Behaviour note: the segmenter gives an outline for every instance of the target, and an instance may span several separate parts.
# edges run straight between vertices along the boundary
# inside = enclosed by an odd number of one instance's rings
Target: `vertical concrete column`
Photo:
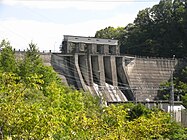
[[[70,53],[71,52],[70,48],[71,44],[70,42],[66,42],[67,44],[66,49],[67,53]]]
[[[113,86],[117,86],[118,84],[117,77],[116,62],[116,57],[114,56],[104,56],[104,64],[105,74],[106,82],[113,85]]]
[[[90,86],[93,86],[93,78],[92,65],[91,58],[92,48],[92,44],[87,44],[87,52],[86,50],[87,54],[87,62],[88,72],[88,76],[89,80],[87,84]]]
[[[99,83],[101,86],[105,86],[105,72],[104,68],[103,55],[98,55],[98,59],[99,69]]]
[[[93,80],[94,82],[95,83],[101,86],[104,86],[105,84],[105,75],[104,68],[103,59],[103,55],[95,55],[91,57],[92,67]]]
[[[109,52],[109,45],[105,44],[104,47],[104,54],[108,54]]]
[[[78,54],[75,54],[74,57],[75,66],[74,75],[76,78],[75,79],[77,83],[77,86],[81,88],[81,87],[85,90],[83,91],[87,91],[87,89],[82,76],[78,61]]]
[[[92,48],[91,46],[92,50],[92,53],[95,54],[97,53],[97,44],[92,44]]]
[[[80,47],[80,43],[76,43],[75,46],[75,53],[79,53]]]
[[[116,64],[118,79],[117,79],[121,87],[122,87],[121,90],[127,98],[127,99],[131,101],[136,99],[135,98],[135,97],[132,90],[131,89],[127,90],[123,89],[126,87],[129,88],[130,85],[129,84],[130,80],[129,82],[128,74],[125,67],[125,62],[124,64],[125,60],[125,57],[116,57]]]
[[[79,60],[78,60],[81,73],[84,80],[86,84],[90,86],[93,85],[93,78],[92,74],[91,63],[90,56],[88,55],[79,55]]]
[[[75,79],[76,77],[74,75],[74,71],[73,71],[75,66],[74,65],[74,61],[72,60],[74,60],[73,56],[64,56],[64,58],[62,64],[62,68],[64,69],[64,73],[68,82],[68,85],[73,86],[75,86],[77,89],[77,85]]]
[[[116,65],[116,57],[115,56],[111,56],[110,60],[111,64],[111,67],[112,79],[113,86],[117,86],[118,84],[117,80],[118,82],[117,78]]]
[[[120,54],[120,46],[118,44],[116,47],[116,54]]]
[[[98,56],[94,56],[96,55],[92,56],[91,57],[92,71],[93,79],[94,83],[99,84],[99,67],[98,60]]]
[[[89,81],[88,84],[89,86],[93,86],[93,77],[92,70],[91,59],[91,55],[87,54],[87,58],[88,70]]]
[[[87,50],[86,51],[89,55],[92,54],[93,54],[93,45],[91,44],[86,44],[87,46]]]
[[[105,74],[105,78],[106,82],[112,85],[113,84],[112,79],[112,74],[111,67],[111,63],[110,56],[104,56],[104,64]]]
[[[87,60],[87,56],[85,55],[79,55],[78,58],[79,67],[83,78],[86,84],[88,85],[89,81],[88,69]]]

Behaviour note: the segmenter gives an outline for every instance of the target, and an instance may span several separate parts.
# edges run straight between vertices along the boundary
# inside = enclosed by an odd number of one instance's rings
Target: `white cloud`
[[[17,5],[26,6],[32,8],[37,8],[46,9],[57,8],[61,9],[66,8],[74,8],[82,10],[110,10],[114,9],[119,6],[123,3],[124,4],[124,2],[120,2],[120,0],[117,2],[112,1],[114,0],[106,0],[86,1],[75,1],[77,0],[71,1],[66,1],[54,0],[49,1],[45,0],[41,1],[43,0],[38,1],[32,0],[28,1],[24,0],[4,0],[2,1],[4,4],[11,5]],[[129,4],[129,1],[126,3],[125,4]],[[134,0],[129,0],[132,1]]]
[[[40,50],[55,50],[53,49],[58,50],[60,44],[63,38],[63,35],[67,34],[69,35],[90,36],[94,36],[96,31],[106,27],[109,26],[113,26],[115,27],[120,26],[124,26],[131,22],[133,22],[135,15],[132,15],[122,14],[112,18],[100,20],[93,20],[85,22],[81,22],[67,25],[47,22],[41,22],[30,20],[19,20],[12,18],[7,20],[1,21],[0,22],[0,40],[7,38],[16,49],[20,49],[22,50],[27,48],[29,43],[32,41],[35,43],[37,43]]]

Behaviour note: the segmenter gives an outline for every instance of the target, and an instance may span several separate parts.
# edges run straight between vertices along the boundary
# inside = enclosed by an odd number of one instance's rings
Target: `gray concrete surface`
[[[177,65],[178,61],[173,59],[153,58],[145,58],[124,56],[114,55],[88,54],[90,53],[82,54],[71,54],[49,53],[40,53],[45,65],[53,66],[54,70],[58,73],[64,82],[65,83],[70,86],[73,86],[77,89],[82,89],[90,92],[94,95],[98,94],[97,91],[101,95],[108,101],[122,101],[126,100],[133,101],[144,101],[147,99],[151,100],[156,100],[160,84],[169,80],[173,71]],[[16,57],[22,60],[24,56],[24,52],[16,52]]]

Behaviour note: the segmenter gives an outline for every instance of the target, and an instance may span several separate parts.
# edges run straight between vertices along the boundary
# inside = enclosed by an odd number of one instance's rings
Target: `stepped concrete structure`
[[[66,85],[71,86],[79,90],[83,90],[91,93],[92,95],[97,96],[108,103],[117,102],[135,101],[139,102],[146,101],[154,101],[158,99],[158,91],[161,90],[160,84],[169,80],[177,66],[178,68],[179,61],[175,59],[153,58],[130,56],[124,55],[120,55],[120,50],[118,44],[118,40],[108,39],[103,39],[87,37],[73,36],[65,35],[62,44],[62,53],[50,53],[52,52],[45,53],[41,52],[40,55],[43,60],[45,65],[53,66],[54,70],[59,74],[63,81]],[[25,52],[16,52],[17,58],[22,58],[24,53]]]
[[[98,96],[107,102],[113,102],[136,101],[147,101],[145,100],[153,101],[158,99],[158,91],[161,90],[160,84],[165,82],[170,79],[178,63],[177,59],[151,58],[144,58],[132,56],[120,55],[119,51],[118,40],[107,39],[103,39],[87,37],[73,36],[65,35],[62,44],[62,53],[53,53],[51,56],[51,64],[57,72],[63,76],[68,86],[73,86],[77,89],[82,89],[89,92],[94,95]]]
[[[119,101],[127,101],[127,99],[123,92],[118,88],[117,74],[116,63],[116,55],[119,55],[120,49],[119,51],[118,41],[109,39],[102,39],[86,37],[72,36],[64,36],[64,40],[62,44],[62,54],[52,54],[51,59],[51,63],[56,71],[61,71],[61,74],[65,76],[68,85],[73,86],[78,89],[82,89],[89,92],[93,95],[99,96],[102,99],[108,102]]]

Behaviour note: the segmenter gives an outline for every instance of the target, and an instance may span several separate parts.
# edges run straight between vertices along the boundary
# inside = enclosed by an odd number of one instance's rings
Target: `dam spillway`
[[[139,57],[135,56],[120,55],[119,51],[120,52],[117,40],[105,39],[91,38],[87,37],[69,36],[64,36],[64,40],[62,44],[62,53],[40,53],[40,55],[43,60],[44,64],[48,66],[52,66],[59,75],[63,82],[67,85],[75,88],[76,89],[91,93],[93,96],[97,96],[101,98],[107,102],[114,102],[137,101],[146,101],[148,98],[150,102],[158,99],[158,92],[160,89],[160,84],[165,82],[169,80],[173,72],[179,65],[179,61],[175,59]],[[16,52],[16,57],[22,59],[25,52]]]
[[[136,101],[143,101],[148,100],[152,101],[158,99],[158,93],[161,84],[169,80],[178,62],[176,59],[153,58],[143,57],[128,56],[124,55],[120,55],[119,51],[120,52],[117,40],[103,39],[85,37],[73,36],[64,36],[64,40],[62,44],[62,53],[53,53],[51,56],[51,64],[56,71],[62,76],[68,86],[73,86],[77,89],[81,89],[90,93],[104,99],[107,102],[113,102]]]
[[[63,75],[66,82],[69,86],[73,86],[78,89],[82,89],[89,92],[94,95],[101,96],[108,102],[138,101],[144,101],[148,99],[152,101],[157,99],[160,84],[165,82],[169,80],[172,72],[177,63],[177,60],[170,59],[148,58],[140,58],[124,56],[120,56],[98,55],[89,55],[89,56],[74,54],[76,55],[69,55],[69,56],[61,54],[52,54],[51,59],[51,63],[54,69],[62,75]]]

